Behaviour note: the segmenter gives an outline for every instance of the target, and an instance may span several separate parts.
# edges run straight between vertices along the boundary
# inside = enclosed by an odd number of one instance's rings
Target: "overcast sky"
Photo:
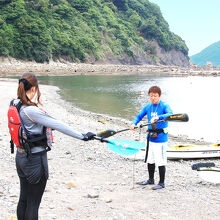
[[[186,43],[189,49],[189,56],[194,55],[213,43],[220,41],[220,0],[149,0],[149,1],[157,4],[160,8],[164,18],[169,24],[170,30],[181,37]]]

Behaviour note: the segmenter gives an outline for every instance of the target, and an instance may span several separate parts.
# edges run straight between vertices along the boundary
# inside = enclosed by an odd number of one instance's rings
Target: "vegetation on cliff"
[[[212,44],[206,48],[201,51],[201,52],[190,57],[191,62],[192,62],[200,66],[202,65],[206,65],[207,62],[211,62],[214,66],[220,66],[220,41],[217,42]]]
[[[188,49],[183,40],[169,30],[169,25],[164,19],[158,6],[146,0],[0,0],[0,56],[13,56],[11,57],[27,60],[34,60],[38,62],[43,62],[63,57],[72,61],[86,61],[89,55],[97,59],[104,57],[108,52],[120,58],[125,54],[130,56],[134,56],[135,48],[139,48],[142,52],[151,56],[155,56],[155,48],[146,43],[151,40],[156,40],[161,47],[168,51],[172,49],[182,51],[184,55],[188,56]]]

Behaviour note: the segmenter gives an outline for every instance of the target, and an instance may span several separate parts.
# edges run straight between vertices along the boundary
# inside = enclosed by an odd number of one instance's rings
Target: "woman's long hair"
[[[30,73],[24,73],[19,81],[19,83],[17,91],[17,95],[20,100],[21,100],[23,105],[36,106],[39,104],[41,104],[40,99],[41,94],[39,88],[37,77],[34,74]],[[35,90],[37,94],[37,103],[31,101],[26,94],[27,91],[33,87],[34,85],[35,89]]]

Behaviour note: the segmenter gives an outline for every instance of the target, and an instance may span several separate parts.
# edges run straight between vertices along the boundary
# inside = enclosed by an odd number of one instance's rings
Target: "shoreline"
[[[66,109],[71,112],[77,112],[77,115],[79,115],[83,117],[87,117],[90,119],[98,121],[96,122],[103,121],[104,121],[104,125],[105,124],[109,122],[112,124],[118,124],[119,126],[118,130],[120,129],[124,129],[125,127],[129,127],[129,126],[131,122],[127,119],[119,117],[109,115],[101,113],[93,112],[81,108],[73,105],[75,104],[62,99],[61,95],[59,94],[60,88],[56,86],[43,84],[45,85],[40,85],[52,88],[53,92],[55,92],[57,97],[59,97],[55,100],[59,101],[60,105],[65,106]],[[178,136],[171,134],[169,134],[169,138],[173,138],[171,139],[176,140],[179,142],[185,142],[188,144],[215,144],[207,140],[203,140],[203,138],[199,139],[191,138],[189,136],[185,135],[178,135]],[[8,82],[17,83],[17,79],[5,78],[1,78],[1,75],[0,77],[0,82]],[[109,127],[105,129],[111,129]]]
[[[196,172],[191,170],[192,163],[215,161],[216,166],[220,166],[220,159],[212,159],[168,161],[166,179],[166,188],[160,191],[152,191],[151,186],[141,187],[135,184],[137,182],[147,178],[146,164],[142,161],[136,161],[124,158],[108,150],[105,144],[95,140],[86,142],[72,138],[56,131],[55,130],[54,135],[55,142],[53,148],[48,154],[48,159],[50,174],[45,193],[42,199],[39,215],[39,220],[67,220],[71,219],[82,220],[95,219],[99,220],[108,219],[106,220],[160,219],[164,220],[169,219],[188,220],[186,219],[217,220],[219,216],[220,190],[219,185],[201,181]],[[16,206],[19,193],[19,183],[15,168],[15,155],[10,154],[9,141],[9,136],[7,124],[7,111],[10,100],[16,96],[17,83],[14,82],[10,81],[0,81],[0,90],[3,102],[0,108],[1,118],[0,125],[1,129],[0,140],[1,145],[0,152],[0,198],[1,206],[0,215],[2,219],[7,219],[11,216],[15,216]],[[123,120],[120,124],[113,120],[105,118],[105,124],[98,121],[102,115],[77,110],[72,104],[62,100],[58,92],[58,87],[52,86],[40,85],[42,96],[42,100],[45,110],[52,116],[64,122],[78,131],[84,133],[90,131],[95,132],[106,129],[112,128],[117,130],[125,127]],[[136,140],[139,135],[138,131],[132,132],[128,131],[115,135],[115,138]],[[169,145],[173,145],[177,143],[186,143],[187,140],[170,137]],[[158,170],[155,174],[156,184],[158,180]],[[142,134],[140,141],[145,139],[145,135]],[[180,204],[185,209],[180,208]]]
[[[220,67],[206,66],[192,66],[188,68],[184,67],[175,66],[155,65],[145,64],[147,65],[133,65],[99,64],[73,63],[65,61],[59,62],[50,61],[49,63],[39,63],[28,61],[23,61],[17,60],[13,58],[4,58],[0,57],[0,77],[15,76],[21,75],[25,72],[31,72],[39,76],[45,75],[47,76],[78,75],[134,75],[132,74],[150,75],[179,76],[220,76]]]

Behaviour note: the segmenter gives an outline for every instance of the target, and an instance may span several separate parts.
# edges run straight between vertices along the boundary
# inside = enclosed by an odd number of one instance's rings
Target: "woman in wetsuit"
[[[26,150],[19,147],[17,147],[16,160],[16,165],[17,171],[20,181],[20,194],[19,201],[17,207],[17,214],[18,220],[38,220],[38,212],[40,204],[45,188],[49,174],[48,173],[48,167],[47,152],[44,146],[40,144],[36,144],[30,147],[30,151],[28,155]],[[20,101],[22,105],[19,111],[20,118],[24,131],[30,135],[37,135],[42,134],[45,127],[60,131],[61,132],[72,137],[86,141],[90,140],[96,135],[90,132],[86,134],[82,134],[74,130],[67,125],[53,118],[43,111],[37,107],[40,102],[40,97],[41,95],[38,84],[38,81],[35,75],[30,73],[25,73],[19,80],[18,90],[17,91],[18,99],[13,101],[14,106],[15,104]],[[37,103],[32,101],[36,94]]]

